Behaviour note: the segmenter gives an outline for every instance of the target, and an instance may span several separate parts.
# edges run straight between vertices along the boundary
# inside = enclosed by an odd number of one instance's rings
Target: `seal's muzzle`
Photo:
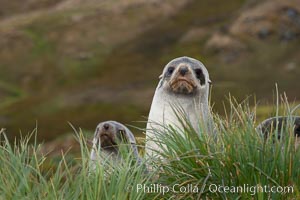
[[[178,93],[189,94],[193,93],[197,87],[197,85],[195,82],[195,78],[192,71],[189,66],[183,65],[182,65],[177,68],[177,69],[173,74],[169,82],[169,86],[174,93]]]

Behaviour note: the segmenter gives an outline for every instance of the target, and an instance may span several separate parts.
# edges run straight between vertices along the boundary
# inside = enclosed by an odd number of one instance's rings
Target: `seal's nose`
[[[184,66],[180,68],[179,71],[182,76],[183,76],[188,72],[188,68],[185,66]]]
[[[107,130],[109,129],[109,124],[105,123],[103,126],[104,129]]]

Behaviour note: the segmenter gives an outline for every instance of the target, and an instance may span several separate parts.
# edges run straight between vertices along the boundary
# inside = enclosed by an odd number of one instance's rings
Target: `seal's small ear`
[[[163,74],[162,73],[159,77],[159,79],[162,79],[163,78]]]
[[[211,86],[212,82],[210,79],[209,80],[208,78],[208,82]]]

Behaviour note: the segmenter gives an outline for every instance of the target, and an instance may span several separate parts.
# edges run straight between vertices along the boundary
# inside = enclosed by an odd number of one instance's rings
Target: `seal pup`
[[[195,130],[199,130],[199,124],[204,125],[203,129],[210,133],[213,133],[213,124],[209,106],[209,85],[211,82],[208,71],[200,61],[189,57],[180,57],[170,61],[164,68],[162,73],[159,77],[160,80],[156,89],[151,106],[146,129],[146,156],[152,157],[156,155],[153,151],[160,151],[159,145],[157,142],[159,139],[157,134],[157,130],[160,130],[164,127],[170,125],[175,129],[182,130],[182,124],[178,119],[178,113],[175,112],[174,108],[179,107],[187,119]]]
[[[293,127],[293,131],[294,135],[296,138],[296,149],[300,144],[300,117],[298,116],[289,116],[291,117],[283,116],[277,116],[279,117],[275,117],[269,118],[260,123],[256,128],[256,130],[264,136],[264,138],[268,138],[272,131],[278,130],[277,131],[277,133],[273,135],[278,137],[276,138],[279,139],[284,138],[284,135],[281,135],[281,133],[285,132],[284,129],[289,124],[291,124]]]
[[[109,160],[118,161],[122,159],[121,150],[120,144],[128,144],[129,148],[127,147],[128,153],[132,153],[137,162],[140,163],[140,159],[139,157],[135,138],[131,131],[124,125],[118,122],[114,121],[106,121],[98,124],[94,135],[93,142],[92,150],[90,155],[90,159],[92,162],[92,168],[95,168],[95,162],[98,161],[103,162]]]
[[[257,130],[263,134],[266,138],[269,135],[272,130],[276,130],[276,126],[279,133],[278,135],[278,139],[282,138],[281,137],[280,133],[281,131],[289,122],[293,124],[294,126],[294,134],[296,137],[300,137],[300,117],[296,116],[286,117],[288,116],[277,116],[279,117],[275,117],[269,118],[265,120],[258,125],[256,129]]]

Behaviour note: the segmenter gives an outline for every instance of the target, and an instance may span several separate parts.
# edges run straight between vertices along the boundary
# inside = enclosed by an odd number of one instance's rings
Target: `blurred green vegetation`
[[[176,57],[186,55],[201,60],[209,70],[213,82],[212,95],[212,102],[215,112],[224,113],[223,104],[229,93],[240,101],[251,95],[261,107],[258,111],[259,118],[271,116],[272,112],[268,105],[272,105],[275,92],[275,83],[278,83],[280,93],[285,91],[291,102],[299,99],[300,95],[298,85],[300,72],[298,68],[300,61],[298,40],[284,43],[274,36],[265,40],[244,36],[238,37],[248,49],[232,55],[229,50],[217,51],[207,48],[206,44],[213,34],[221,31],[231,24],[241,13],[259,2],[242,0],[230,0],[223,2],[216,0],[193,0],[179,6],[179,1],[130,3],[118,1],[72,5],[63,7],[58,0],[55,5],[47,2],[36,7],[29,7],[22,10],[16,9],[10,14],[4,12],[0,22],[0,97],[0,126],[6,128],[9,139],[19,135],[20,130],[25,133],[33,129],[38,124],[39,140],[50,140],[70,131],[69,122],[92,132],[100,121],[111,119],[144,128],[146,123],[139,123],[135,121],[145,121],[160,73],[166,63]],[[198,28],[203,32],[193,38],[185,39],[189,32]],[[283,67],[289,64],[295,65],[297,70],[289,71]],[[224,57],[234,57],[232,61],[224,61]],[[133,129],[134,133],[141,136],[141,131]]]

